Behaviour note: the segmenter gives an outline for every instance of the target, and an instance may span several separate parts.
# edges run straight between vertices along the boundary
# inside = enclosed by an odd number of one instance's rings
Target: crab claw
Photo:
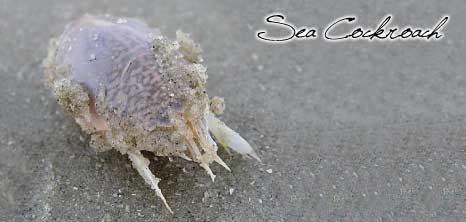
[[[160,179],[155,177],[152,173],[148,167],[150,162],[150,161],[141,154],[140,151],[131,151],[127,153],[129,157],[132,162],[133,166],[143,178],[147,184],[149,184],[153,190],[155,190],[157,196],[161,198],[164,204],[171,214],[173,214],[173,212],[169,206],[158,185],[160,181]]]
[[[215,117],[213,113],[209,112],[206,115],[206,117],[208,124],[209,131],[213,134],[215,138],[222,146],[231,148],[233,150],[243,155],[249,156],[254,158],[260,162],[262,161],[260,159],[248,142],[244,139],[237,133],[227,126],[222,121]]]

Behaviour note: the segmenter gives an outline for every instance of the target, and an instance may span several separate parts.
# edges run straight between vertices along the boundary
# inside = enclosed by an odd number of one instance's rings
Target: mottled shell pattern
[[[201,49],[185,33],[177,32],[177,40],[172,42],[163,36],[158,29],[151,28],[144,23],[135,19],[85,15],[66,26],[64,33],[57,39],[52,40],[48,55],[44,62],[46,85],[51,88],[60,106],[73,117],[85,132],[91,135],[90,145],[98,151],[104,151],[114,148],[123,154],[127,154],[138,172],[164,202],[167,208],[171,211],[158,186],[159,179],[154,176],[148,167],[149,161],[140,151],[149,151],[158,156],[177,156],[199,163],[214,180],[215,176],[208,166],[213,162],[217,162],[229,170],[229,168],[217,154],[217,142],[242,154],[259,159],[249,144],[235,132],[214,116],[223,112],[224,106],[223,99],[216,97],[210,100],[206,93],[205,86],[207,78],[206,69],[202,64]]]

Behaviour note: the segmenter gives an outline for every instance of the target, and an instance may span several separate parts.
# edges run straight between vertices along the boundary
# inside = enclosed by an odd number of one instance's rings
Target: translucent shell
[[[152,130],[159,126],[168,126],[172,124],[168,115],[168,109],[180,109],[182,102],[178,99],[163,94],[161,89],[165,83],[161,78],[160,68],[154,57],[150,37],[160,36],[160,32],[156,29],[152,29],[142,22],[136,20],[101,16],[97,17],[87,15],[68,25],[65,31],[59,39],[56,57],[56,64],[69,68],[69,78],[83,86],[89,94],[91,101],[95,101],[100,92],[105,94],[105,109],[111,110],[122,118],[133,118],[135,124],[145,124],[141,126],[148,130]],[[161,101],[171,100],[169,106],[162,106]]]

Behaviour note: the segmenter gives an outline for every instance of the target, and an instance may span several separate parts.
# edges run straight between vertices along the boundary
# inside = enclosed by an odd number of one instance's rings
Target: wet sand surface
[[[466,217],[466,63],[466,30],[464,26],[466,2],[455,0],[444,3],[437,1],[353,1],[342,4],[335,1],[168,1],[22,1],[2,0],[0,4],[0,186],[0,221],[374,221],[464,221]],[[174,38],[177,28],[189,33],[203,46],[205,63],[208,68],[208,94],[225,97],[227,108],[221,118],[255,147],[263,164],[221,151],[220,154],[233,171],[228,172],[218,165],[212,167],[217,176],[214,183],[200,166],[180,159],[157,158],[150,167],[161,180],[160,186],[175,213],[171,215],[130,164],[129,160],[115,151],[96,154],[88,145],[88,138],[71,119],[63,113],[43,85],[41,64],[46,55],[49,39],[60,34],[68,22],[85,13],[137,17],[161,29],[164,34]],[[332,43],[320,39],[275,45],[256,41],[255,34],[257,30],[271,27],[263,24],[264,16],[272,12],[281,12],[297,26],[314,26],[321,29],[336,18],[350,14],[358,16],[358,24],[373,28],[386,14],[393,14],[392,25],[429,27],[447,13],[452,18],[445,29],[446,37],[438,42],[411,41],[383,42],[352,41]]]

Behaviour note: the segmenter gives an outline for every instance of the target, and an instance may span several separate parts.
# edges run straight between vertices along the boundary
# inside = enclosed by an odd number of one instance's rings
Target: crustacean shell
[[[242,154],[259,159],[249,144],[235,132],[214,116],[223,112],[224,104],[222,99],[215,97],[209,100],[205,87],[207,77],[205,68],[202,64],[201,50],[185,33],[177,32],[177,41],[170,42],[160,32],[135,19],[85,15],[68,25],[62,35],[57,40],[52,40],[47,59],[44,61],[46,84],[53,92],[60,106],[73,117],[85,132],[91,135],[90,145],[100,152],[114,148],[123,154],[127,154],[138,172],[162,200],[167,208],[172,212],[158,186],[159,179],[154,176],[148,167],[149,161],[140,151],[151,151],[157,156],[177,156],[197,162],[206,170],[214,181],[215,177],[208,165],[216,161],[228,170],[230,169],[217,154],[217,142]]]

